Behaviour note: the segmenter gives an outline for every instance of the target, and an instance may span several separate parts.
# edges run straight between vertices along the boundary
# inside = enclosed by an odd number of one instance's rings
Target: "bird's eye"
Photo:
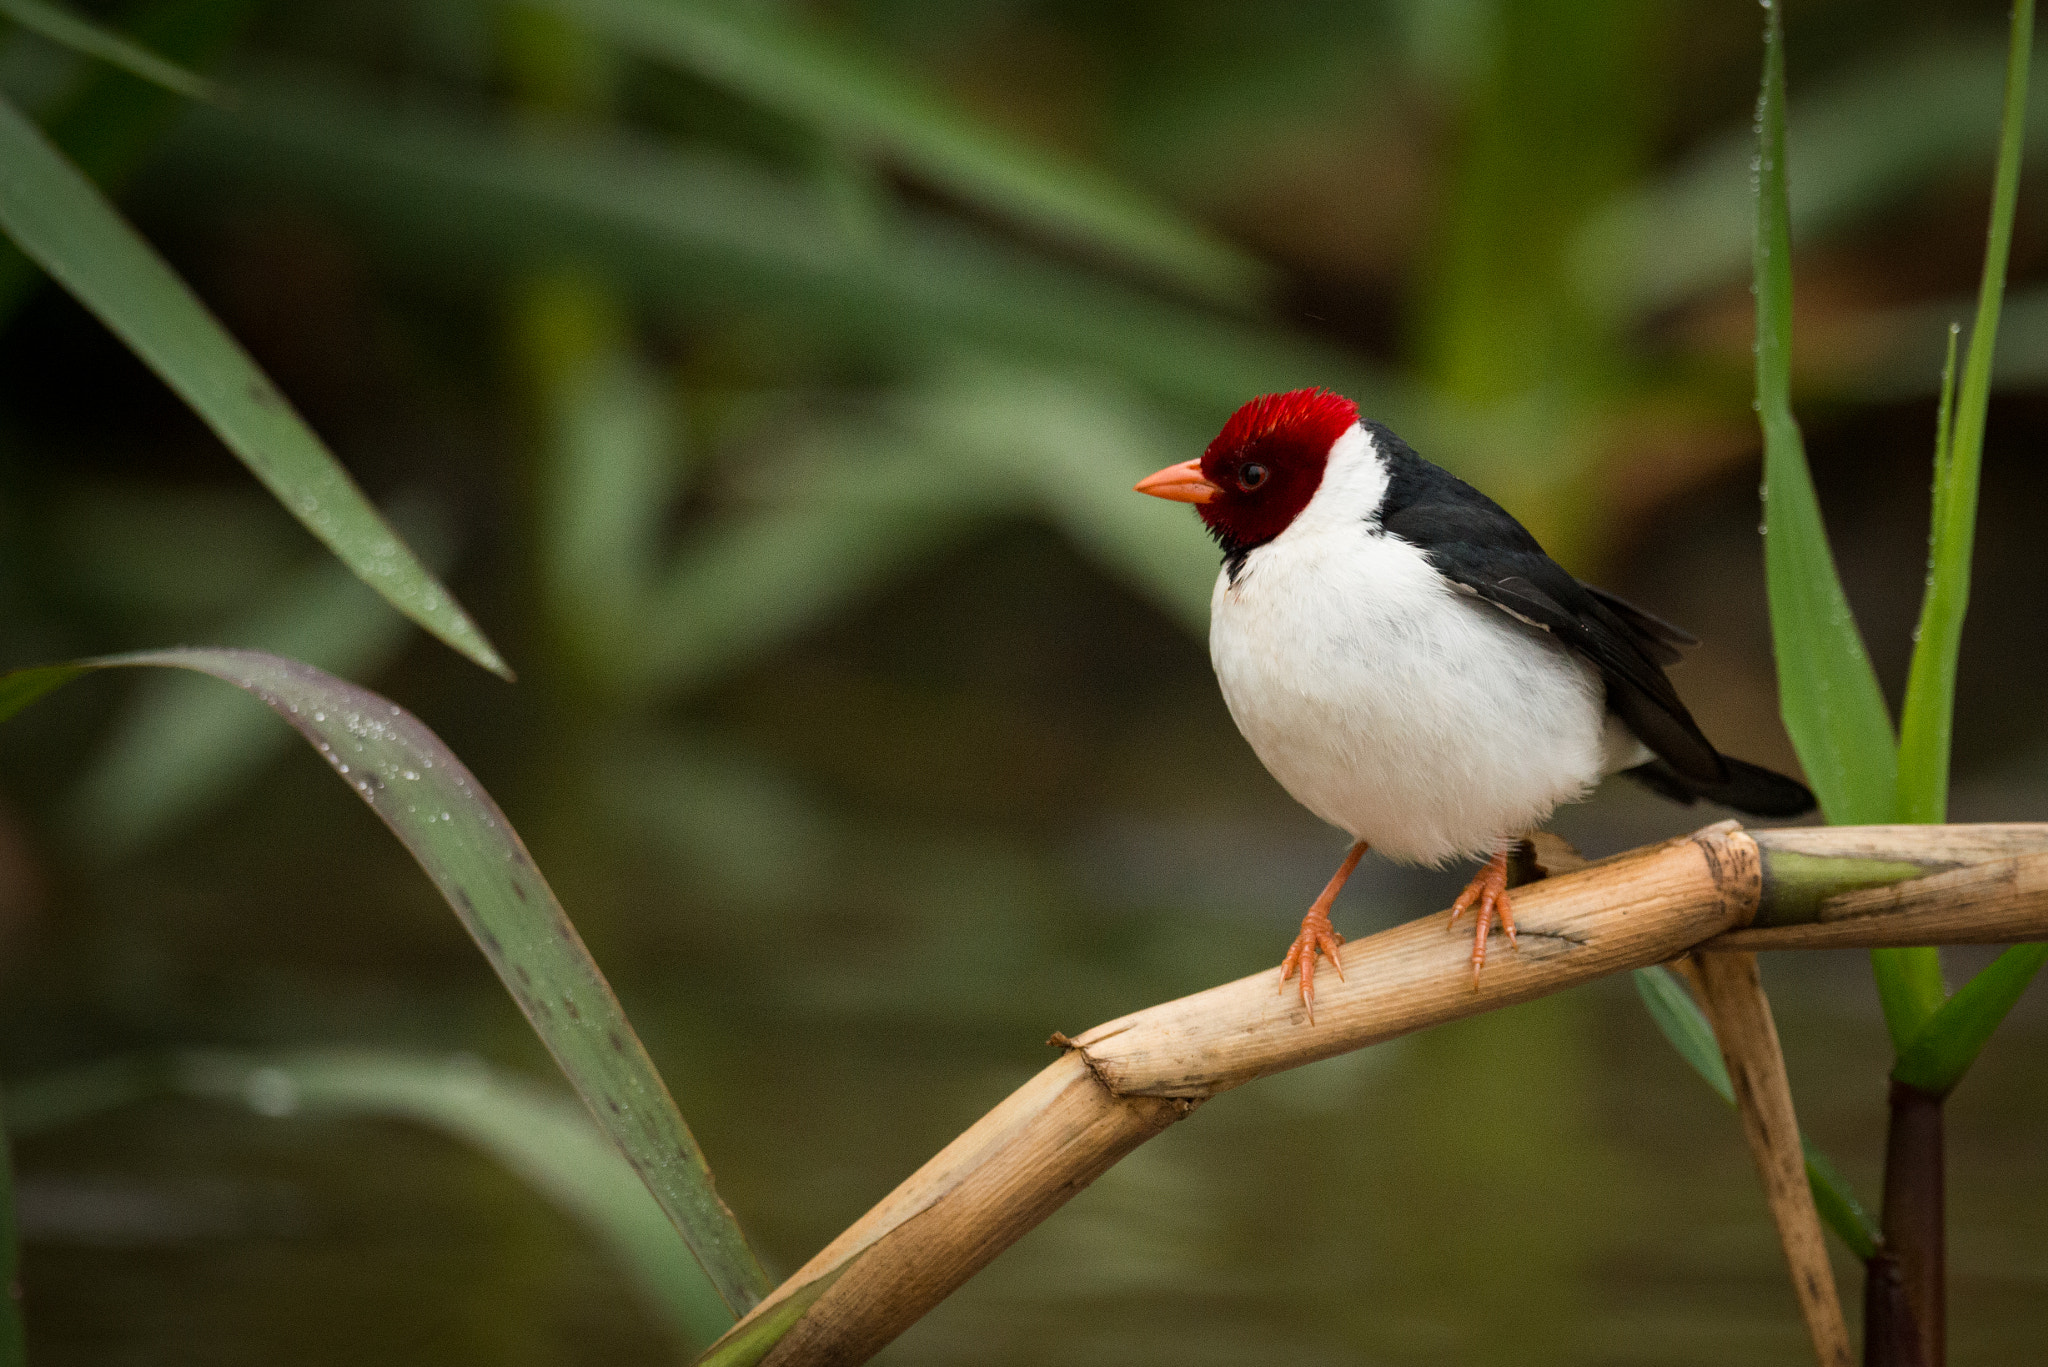
[[[1248,492],[1254,490],[1266,482],[1269,474],[1267,467],[1258,463],[1249,463],[1241,468],[1237,481],[1241,489]]]

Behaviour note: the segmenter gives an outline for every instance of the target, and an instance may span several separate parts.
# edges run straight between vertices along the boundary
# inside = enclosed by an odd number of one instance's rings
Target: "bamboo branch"
[[[1785,1063],[1754,953],[1718,953],[1697,956],[1694,979],[1726,1062],[1742,1122],[1791,1273],[1791,1280],[1821,1367],[1852,1367],[1852,1350],[1821,1225],[1810,1187]]]
[[[1069,1051],[949,1145],[773,1292],[721,1344],[835,1276],[763,1363],[861,1363],[1131,1149],[1189,1112],[1199,1100],[1264,1075],[1703,948],[1745,949],[1747,936],[1791,934],[1810,922],[1829,944],[1900,943],[1902,919],[1917,937],[1937,923],[1949,943],[2048,938],[2048,881],[2034,857],[2048,855],[2048,825],[1985,827],[1873,827],[1750,832],[1726,821],[1675,841],[1626,853],[1516,890],[1521,952],[1497,952],[1475,990],[1465,951],[1435,914],[1354,942],[1342,950],[1343,979],[1319,974],[1316,1021],[1309,1023],[1296,995],[1279,993],[1273,969],[1054,1040]]]

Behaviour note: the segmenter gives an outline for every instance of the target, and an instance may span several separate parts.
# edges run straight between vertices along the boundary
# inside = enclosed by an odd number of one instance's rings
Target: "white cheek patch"
[[[1375,524],[1389,484],[1389,474],[1364,426],[1355,424],[1332,445],[1321,484],[1304,509],[1272,545],[1292,538],[1312,536],[1364,520]]]

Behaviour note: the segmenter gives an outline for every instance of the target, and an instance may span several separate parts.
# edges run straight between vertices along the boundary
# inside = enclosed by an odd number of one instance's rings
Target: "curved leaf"
[[[688,1242],[728,1305],[738,1314],[757,1302],[770,1286],[731,1213],[719,1199],[702,1153],[607,983],[504,814],[452,752],[414,716],[382,697],[296,661],[251,651],[183,649],[125,655],[54,668],[70,677],[87,669],[155,665],[193,670],[235,684],[265,703],[303,734],[403,842],[444,895],[613,1143],[623,1152]],[[54,686],[49,668],[0,677],[0,702],[18,706]]]
[[[75,849],[94,862],[117,861],[173,831],[228,797],[251,774],[291,743],[256,706],[207,679],[183,673],[149,679],[114,719],[96,760],[67,795],[63,815]],[[410,639],[410,624],[332,559],[316,555],[312,563],[276,580],[245,615],[221,628],[226,640],[315,663],[317,667],[354,674],[380,671]]]
[[[184,97],[135,79],[104,63],[81,71],[79,80],[57,100],[36,110],[47,139],[78,169],[110,194],[124,184],[167,125],[190,111]],[[143,44],[191,69],[214,63],[239,35],[262,0],[137,0],[123,9],[125,30]],[[11,317],[31,289],[45,279],[43,271],[11,245],[0,240],[0,323]]]
[[[0,99],[0,229],[112,331],[190,405],[282,504],[367,583],[423,627],[486,668],[510,678],[506,664],[451,595],[396,536],[347,473],[236,341],[92,184],[14,106]]]
[[[846,145],[880,152],[917,176],[983,205],[1158,273],[1215,300],[1240,303],[1256,298],[1271,273],[1255,260],[1108,176],[1033,147],[973,119],[918,83],[815,32],[773,20],[761,12],[684,0],[530,0],[650,59],[671,64],[817,128]]]

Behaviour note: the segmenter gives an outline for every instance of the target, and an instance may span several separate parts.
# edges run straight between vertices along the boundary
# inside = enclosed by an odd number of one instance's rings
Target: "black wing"
[[[1388,462],[1392,478],[1379,517],[1383,529],[1422,548],[1434,567],[1461,588],[1524,622],[1545,631],[1597,669],[1607,686],[1607,705],[1646,746],[1681,775],[1707,785],[1727,782],[1729,770],[1676,694],[1661,666],[1676,661],[1679,645],[1695,643],[1689,635],[1615,597],[1580,583],[1552,560],[1524,527],[1485,495],[1422,458],[1379,424],[1366,424],[1377,446]]]

